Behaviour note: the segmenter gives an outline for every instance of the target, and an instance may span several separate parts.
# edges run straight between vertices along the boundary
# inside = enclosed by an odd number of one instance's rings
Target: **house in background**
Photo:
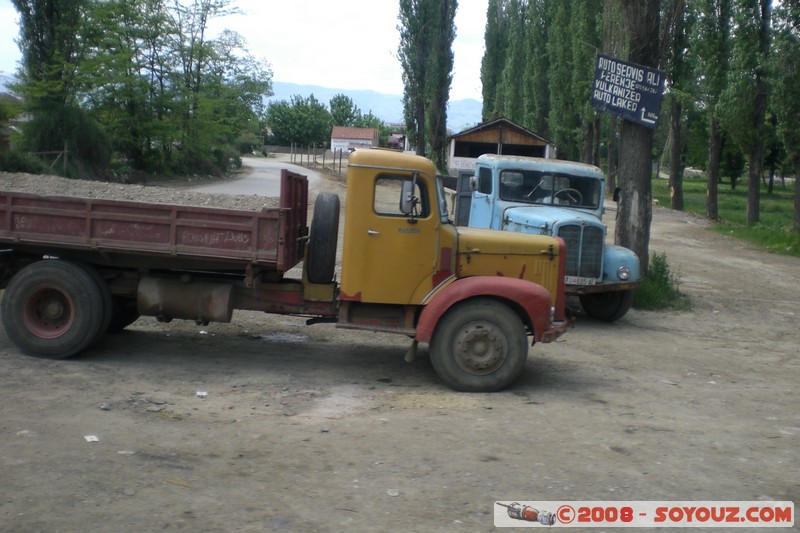
[[[480,155],[489,154],[511,155],[550,158],[556,158],[556,147],[551,141],[505,118],[500,118],[479,125],[451,136],[449,140],[448,174],[455,177],[459,177],[463,175],[472,175],[476,160]]]
[[[360,149],[367,149],[379,146],[379,130],[374,128],[360,128],[340,126],[334,126],[332,131],[330,147],[331,151],[336,152],[340,150],[344,152]]]

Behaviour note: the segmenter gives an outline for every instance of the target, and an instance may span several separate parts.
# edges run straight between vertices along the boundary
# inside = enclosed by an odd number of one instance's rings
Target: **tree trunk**
[[[623,119],[620,140],[619,165],[619,182],[621,189],[615,236],[615,242],[634,251],[639,258],[642,275],[646,275],[649,264],[649,248],[650,227],[652,219],[652,162],[653,130]],[[660,52],[659,28],[660,24],[660,0],[626,0],[624,6],[630,41],[629,61],[648,67],[658,67]]]
[[[713,116],[711,122],[711,131],[709,141],[709,156],[707,180],[707,198],[706,205],[707,217],[712,220],[718,220],[719,216],[717,199],[718,195],[718,188],[722,147],[722,140],[718,118]]]
[[[608,148],[607,160],[608,162],[608,189],[613,193],[617,185],[618,161],[618,147],[617,136],[619,120],[616,115],[611,115],[609,123]]]
[[[767,74],[763,67],[757,67],[756,72],[756,92],[754,105],[753,128],[756,133],[755,140],[750,152],[750,158],[748,186],[747,215],[747,225],[754,225],[760,221],[760,193],[764,146],[764,136],[767,101]],[[769,33],[771,0],[760,0],[761,12],[761,27],[759,33],[760,58],[765,64],[769,54]]]
[[[599,167],[601,157],[600,153],[601,143],[601,121],[599,115],[594,119],[594,133],[595,131],[594,140],[595,138],[593,153],[593,159],[592,164]]]
[[[681,212],[684,208],[684,203],[682,187],[683,171],[681,157],[681,122],[682,106],[676,97],[672,97],[670,121],[670,127],[672,142],[670,149],[670,168],[669,181],[671,208]]]
[[[615,235],[615,243],[633,250],[638,256],[642,273],[646,274],[649,261],[649,240],[652,217],[652,191],[651,180],[652,162],[651,158],[652,146],[652,129],[624,120],[623,120],[620,139],[619,184],[621,190]]]

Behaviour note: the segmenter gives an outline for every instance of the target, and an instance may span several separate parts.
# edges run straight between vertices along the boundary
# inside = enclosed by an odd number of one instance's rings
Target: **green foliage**
[[[792,232],[792,219],[795,183],[791,182],[784,184],[778,178],[773,193],[761,195],[761,221],[755,225],[748,225],[746,217],[747,191],[741,189],[733,190],[728,186],[720,186],[718,193],[720,222],[712,225],[714,231],[752,243],[769,252],[800,257],[800,234]],[[701,216],[705,216],[706,176],[686,176],[684,180],[684,210]],[[659,199],[663,206],[669,197],[667,180],[655,179],[653,183],[653,197]]]
[[[774,53],[772,57],[773,65],[773,71],[776,77],[773,94],[774,100],[773,106],[777,115],[778,127],[778,133],[787,151],[787,159],[792,162],[800,160],[800,101],[800,3],[795,2],[784,2],[776,12],[775,17],[776,25]]]
[[[343,94],[336,94],[329,102],[333,125],[338,126],[355,126],[356,122],[361,119],[361,110],[356,106],[351,98]]]
[[[526,31],[524,11],[526,5],[519,0],[508,0],[507,11],[509,19],[508,40],[504,65],[501,74],[501,84],[498,88],[498,104],[498,109],[502,109],[502,115],[510,120],[521,123],[524,117],[524,97],[523,74],[526,68],[527,61],[525,44],[526,40]]]
[[[49,153],[66,151],[68,160],[67,175],[74,177],[84,175],[101,175],[108,169],[111,157],[109,140],[102,128],[87,112],[75,105],[55,106],[50,109],[40,108],[39,112],[34,114],[32,120],[21,124],[23,134],[18,145],[19,149],[34,153]]]
[[[492,120],[502,115],[501,108],[498,104],[498,89],[501,85],[502,72],[505,64],[506,50],[508,43],[508,19],[505,12],[507,0],[489,0],[487,11],[487,21],[485,31],[485,51],[481,64],[481,74],[483,103],[482,116],[484,121]]]
[[[418,154],[428,153],[439,168],[445,168],[446,130],[446,111],[452,77],[453,61],[452,43],[455,37],[455,15],[457,8],[457,0],[399,0],[399,17],[400,44],[398,55],[401,65],[404,84],[404,116],[407,133]]]
[[[287,145],[294,144],[304,145],[321,144],[329,141],[332,125],[332,117],[326,106],[315,98],[312,93],[307,99],[298,95],[292,96],[290,103],[284,100],[272,103],[267,107],[266,122],[271,129],[274,143]]]
[[[23,106],[21,101],[14,97],[6,95],[0,95],[0,124],[6,123],[11,119],[21,114],[23,110]]]
[[[590,89],[593,81],[596,52],[600,46],[602,4],[589,0],[566,2],[555,0],[494,0],[489,2],[485,36],[486,44],[481,73],[484,101],[482,114],[485,120],[503,116],[553,140],[558,147],[559,157],[576,160],[581,159],[581,149],[592,141],[588,132],[592,130],[597,114],[590,106]]]
[[[737,30],[736,37],[732,42],[730,65],[725,86],[720,95],[720,114],[723,125],[732,138],[742,150],[747,151],[755,143],[758,132],[753,126],[753,118],[756,112],[754,108],[757,94],[757,89],[755,81],[757,73],[765,67],[760,61],[758,44],[759,18],[757,14],[759,0],[747,0],[734,4],[733,15]]]
[[[27,153],[11,150],[13,151],[0,151],[0,171],[11,172],[22,172],[36,174],[41,174],[46,173],[49,169],[40,159]]]
[[[551,62],[549,77],[550,107],[548,115],[548,135],[556,144],[562,157],[573,160],[579,159],[578,152],[573,136],[573,130],[577,124],[577,109],[570,95],[571,67],[570,63],[572,54],[570,23],[571,11],[571,4],[562,2],[555,2],[550,5],[548,16],[551,24],[547,46],[547,54]]]
[[[23,145],[33,151],[69,150],[72,173],[100,174],[112,167],[155,173],[221,172],[238,162],[238,140],[259,135],[264,112],[263,96],[272,95],[270,66],[249,54],[240,35],[227,30],[212,40],[208,36],[209,20],[234,12],[231,0],[197,0],[191,3],[162,0],[14,0],[21,17],[21,43],[24,54],[18,89],[34,119],[24,130]],[[112,164],[111,155],[121,161]]]
[[[688,297],[679,291],[680,281],[679,276],[672,272],[665,253],[655,253],[651,258],[650,264],[647,272],[635,294],[633,306],[638,309],[651,310],[674,309],[683,310],[688,309],[690,305]]]

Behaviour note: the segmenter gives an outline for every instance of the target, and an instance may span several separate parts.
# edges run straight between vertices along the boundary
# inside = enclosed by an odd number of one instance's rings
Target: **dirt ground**
[[[800,260],[768,254],[709,230],[703,219],[657,207],[652,228],[651,253],[665,251],[694,307],[688,312],[632,312],[613,325],[582,319],[559,342],[533,346],[523,378],[508,391],[491,394],[454,393],[437,380],[423,346],[413,364],[402,361],[410,341],[403,337],[338,330],[332,325],[305,326],[303,319],[237,312],[231,324],[160,323],[144,317],[120,334],[109,335],[81,356],[58,362],[25,357],[0,333],[0,530],[17,532],[272,531],[493,531],[495,500],[800,500],[798,381],[800,377]]]

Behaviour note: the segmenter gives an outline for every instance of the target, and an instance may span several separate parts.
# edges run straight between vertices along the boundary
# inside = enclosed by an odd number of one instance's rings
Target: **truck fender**
[[[417,323],[415,339],[420,342],[430,342],[437,324],[447,311],[456,303],[478,296],[488,296],[507,302],[518,313],[525,324],[533,330],[535,340],[540,342],[542,334],[549,328],[551,317],[551,303],[549,291],[540,285],[530,281],[498,276],[475,276],[457,280],[440,290],[424,308]]]
[[[639,281],[641,276],[640,269],[640,263],[636,254],[630,249],[617,245],[605,245],[603,261],[603,280],[606,282],[616,282],[625,281],[634,282]],[[626,280],[620,280],[617,274],[618,269],[623,266],[627,266],[630,271],[630,277]]]

